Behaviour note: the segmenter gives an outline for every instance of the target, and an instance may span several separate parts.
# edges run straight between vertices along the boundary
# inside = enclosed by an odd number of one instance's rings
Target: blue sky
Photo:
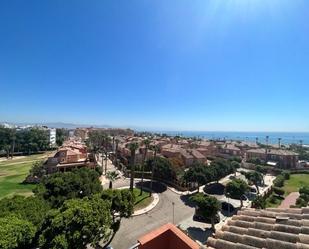
[[[53,122],[57,121],[92,124],[108,124],[118,126],[134,126],[152,129],[186,130],[269,131],[309,131],[309,15],[309,0],[203,0],[199,1],[177,0],[136,1],[116,0],[103,1],[55,0],[51,1],[31,0],[27,1],[3,0],[0,4],[0,121],[21,122]]]

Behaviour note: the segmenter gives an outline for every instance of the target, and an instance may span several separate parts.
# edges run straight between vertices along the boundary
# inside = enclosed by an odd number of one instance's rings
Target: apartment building
[[[276,165],[279,167],[287,169],[292,168],[296,168],[298,164],[298,154],[292,151],[279,149],[269,149],[259,148],[257,149],[252,149],[247,151],[246,154],[246,159],[249,160],[255,159],[257,158],[261,160],[261,161],[265,163],[269,163],[272,165]]]

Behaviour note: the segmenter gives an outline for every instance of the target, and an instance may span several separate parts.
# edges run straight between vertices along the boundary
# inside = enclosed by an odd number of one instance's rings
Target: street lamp
[[[173,201],[172,203],[173,211],[172,209],[173,213],[173,224],[175,224],[174,215],[174,209],[175,203]]]

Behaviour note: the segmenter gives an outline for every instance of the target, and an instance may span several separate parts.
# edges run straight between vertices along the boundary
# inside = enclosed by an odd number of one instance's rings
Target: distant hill
[[[0,122],[0,124],[6,124],[20,126],[35,125],[46,126],[52,128],[61,128],[72,129],[89,127],[100,128],[113,128],[113,126],[107,125],[100,125],[82,124],[67,123],[61,122],[49,122],[29,123],[25,122],[21,123],[5,122]]]

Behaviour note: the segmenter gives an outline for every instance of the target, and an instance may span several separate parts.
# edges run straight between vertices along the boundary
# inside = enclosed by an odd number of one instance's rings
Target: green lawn
[[[32,189],[36,186],[31,184],[21,184],[27,175],[33,163],[38,160],[43,160],[41,159],[46,158],[47,154],[39,154],[37,155],[33,155],[11,160],[4,161],[0,161],[0,199],[9,196],[16,194],[27,195],[32,195]]]
[[[298,192],[300,187],[307,185],[309,186],[309,174],[291,174],[290,177],[290,179],[285,181],[284,184],[283,188],[285,191],[284,197],[290,194],[292,192]],[[283,199],[280,198],[275,195],[274,196],[274,203],[270,202],[270,197],[266,199],[266,206],[269,207],[278,207],[281,203]]]
[[[134,187],[133,192],[135,196],[135,201],[134,210],[138,210],[143,208],[147,206],[152,202],[153,198],[152,196],[149,196],[149,192],[147,192],[144,190],[142,195],[140,195],[140,189],[135,188]]]
[[[290,179],[285,181],[283,189],[285,190],[285,196],[286,196],[292,192],[298,192],[300,187],[307,186],[305,185],[309,186],[309,174],[291,174],[290,177]]]

